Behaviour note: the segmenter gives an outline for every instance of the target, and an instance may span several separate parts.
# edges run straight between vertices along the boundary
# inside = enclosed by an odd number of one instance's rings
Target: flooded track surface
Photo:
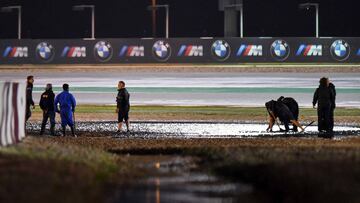
[[[131,122],[131,133],[116,133],[117,129],[117,122],[110,122],[102,121],[100,122],[78,122],[76,125],[76,129],[78,133],[86,132],[91,133],[97,133],[93,136],[113,136],[119,138],[143,138],[147,139],[168,138],[241,138],[272,137],[307,137],[318,136],[317,126],[310,126],[306,128],[305,132],[300,133],[294,132],[287,132],[289,133],[280,132],[277,126],[273,127],[274,132],[266,132],[267,124],[242,123],[230,122],[154,122]],[[334,126],[334,136],[339,137],[358,135],[360,135],[360,127],[350,126],[345,125],[343,126]],[[27,125],[27,129],[30,131],[40,131],[40,123],[32,123]]]

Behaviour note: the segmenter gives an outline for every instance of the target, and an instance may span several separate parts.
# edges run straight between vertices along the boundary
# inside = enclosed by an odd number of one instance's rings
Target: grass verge
[[[265,122],[267,118],[267,113],[264,107],[238,107],[216,106],[132,106],[130,114],[131,120],[207,120],[232,121],[248,121]],[[115,106],[94,105],[78,105],[76,113],[76,117],[78,121],[83,120],[85,121],[90,120],[116,120]],[[342,123],[353,123],[360,124],[360,108],[337,108],[335,111],[335,122]],[[299,117],[301,121],[317,120],[317,113],[315,109],[309,108],[301,108]],[[41,113],[39,108],[36,108],[34,112],[32,120],[41,120]]]
[[[15,146],[0,148],[0,181],[3,185],[0,188],[0,202],[7,202],[103,202],[109,198],[108,194],[112,195],[117,185],[121,184],[126,179],[124,178],[130,171],[132,166],[118,156],[90,146],[86,147],[77,146],[73,144],[63,144],[49,141],[52,138],[47,138],[27,137],[23,142]]]

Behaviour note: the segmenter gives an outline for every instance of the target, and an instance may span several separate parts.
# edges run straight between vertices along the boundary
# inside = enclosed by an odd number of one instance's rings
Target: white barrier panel
[[[26,95],[26,83],[6,82],[0,82],[0,146],[6,146],[12,144],[20,142],[25,136],[25,117]]]

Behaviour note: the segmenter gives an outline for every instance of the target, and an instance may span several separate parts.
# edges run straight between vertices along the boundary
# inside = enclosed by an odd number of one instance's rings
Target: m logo
[[[74,58],[79,58],[83,57],[84,59],[86,56],[86,48],[85,46],[81,47],[71,47],[68,46],[64,47],[61,57]]]
[[[262,45],[248,45],[242,44],[239,48],[237,52],[237,56],[261,56],[263,55],[262,51],[263,49]]]
[[[144,57],[144,46],[131,46],[124,45],[121,49],[119,55],[121,57]]]
[[[28,47],[13,47],[9,46],[4,50],[3,57],[6,58],[21,58],[26,57],[24,58],[28,57]]]
[[[296,55],[297,56],[322,56],[322,45],[309,45],[301,44],[298,49]]]
[[[203,47],[202,45],[198,46],[194,45],[182,45],[179,50],[178,52],[178,56],[184,56],[188,57],[197,56],[203,56]]]

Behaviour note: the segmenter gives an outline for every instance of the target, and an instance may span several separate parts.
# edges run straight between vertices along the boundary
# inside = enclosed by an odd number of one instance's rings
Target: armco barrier
[[[285,38],[181,38],[159,39],[97,39],[93,40],[73,39],[46,39],[42,40],[40,39],[32,40],[28,39],[20,40],[0,40],[0,64],[97,64],[146,63],[262,63],[284,63],[289,62],[302,63],[321,62],[332,63],[336,62],[343,63],[349,63],[360,62],[360,38],[335,37],[333,38]]]
[[[17,143],[21,141],[25,136],[25,121],[26,85],[25,83],[4,82],[0,82],[0,96],[1,94],[0,101],[0,146],[5,146]]]

